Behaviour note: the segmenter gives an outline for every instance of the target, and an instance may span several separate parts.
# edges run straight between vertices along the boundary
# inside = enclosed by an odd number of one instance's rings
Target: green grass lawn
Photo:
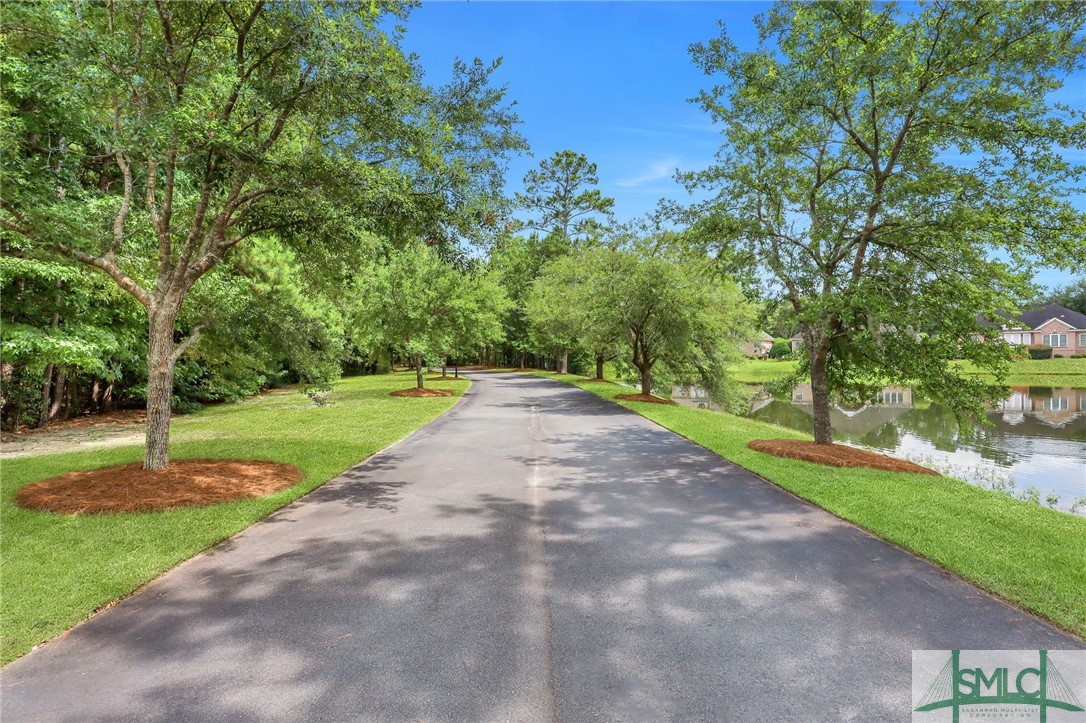
[[[1030,386],[1079,387],[1086,386],[1086,359],[1061,358],[1048,360],[1025,360],[1012,362],[1007,382],[1008,386]],[[738,381],[750,384],[759,384],[794,373],[798,363],[794,361],[760,360],[748,360],[741,361],[733,370],[733,376]],[[968,373],[981,374],[976,366],[966,361],[953,362]]]
[[[786,438],[806,439],[810,437],[785,428],[707,410],[613,400],[615,395],[629,390],[609,385],[584,384],[579,387],[625,406],[819,506],[937,564],[946,569],[1084,638],[1086,631],[1086,519],[1022,501],[951,478],[924,475],[829,467],[762,454],[745,447],[751,439]],[[574,384],[577,376],[545,375]]]
[[[770,360],[759,360],[745,359],[732,369],[733,376],[737,381],[749,384],[758,384],[767,382],[777,378],[785,377],[795,372],[798,362],[794,361]]]
[[[456,398],[392,398],[387,392],[413,386],[413,373],[343,379],[336,385],[328,406],[318,407],[298,392],[273,393],[237,404],[216,406],[174,420],[170,447],[173,457],[264,459],[295,464],[305,473],[301,483],[268,497],[199,508],[140,514],[65,516],[22,509],[14,503],[15,490],[28,483],[66,472],[141,460],[141,446],[19,458],[3,462],[0,507],[0,536],[3,552],[2,600],[0,657],[6,663],[91,615],[95,610],[128,593],[169,568],[237,532],[431,421],[451,407]],[[468,381],[428,382],[435,388],[455,389],[460,396]]]

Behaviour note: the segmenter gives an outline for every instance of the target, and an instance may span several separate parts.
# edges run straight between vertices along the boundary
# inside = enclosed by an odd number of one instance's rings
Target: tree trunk
[[[66,370],[60,369],[57,373],[56,381],[54,387],[52,401],[48,414],[48,420],[52,420],[57,417],[63,405],[67,376]]]
[[[832,432],[830,422],[830,404],[828,384],[826,374],[826,365],[828,351],[820,345],[811,345],[809,352],[813,408],[814,430],[814,440],[816,444],[832,444]]]
[[[147,424],[144,469],[154,470],[166,468],[169,463],[169,439],[171,406],[175,360],[174,330],[177,312],[169,313],[164,311],[156,314],[149,314],[147,363],[148,373],[146,400]]]
[[[49,421],[51,392],[54,372],[54,363],[49,363],[46,368],[45,375],[45,380],[42,388],[41,403],[38,426],[43,426]]]
[[[563,349],[560,356],[559,361],[559,365],[558,372],[562,374],[568,374],[568,350]]]
[[[454,377],[458,379],[458,359],[454,359]]]
[[[652,389],[651,366],[646,365],[640,369],[641,375],[641,394],[648,396],[652,395]]]
[[[447,356],[443,357],[442,370],[442,375],[441,373],[442,378],[447,377],[447,370],[448,360]]]
[[[39,426],[43,426],[49,421],[51,412],[50,405],[50,396],[53,380],[54,369],[55,365],[51,361],[47,366],[45,374],[45,380],[42,392],[42,403],[39,421]],[[63,285],[63,281],[59,279],[54,283],[57,290],[55,297],[55,308],[59,309],[60,301],[60,291]],[[59,324],[59,311],[55,310],[51,318],[51,327],[55,329]]]
[[[73,373],[68,381],[65,398],[63,405],[63,418],[68,419],[78,403],[78,386],[79,380],[77,374]]]
[[[106,386],[102,394],[101,409],[104,412],[109,412],[113,410],[114,401],[113,397],[114,385],[114,381],[109,381]]]
[[[603,355],[596,355],[596,379],[601,380],[604,378],[604,359]]]
[[[422,366],[422,359],[420,354],[415,354],[413,357],[417,380],[417,389],[424,389],[424,378]]]
[[[519,368],[524,369],[526,361],[525,358],[526,356],[524,351],[521,351],[519,355]]]

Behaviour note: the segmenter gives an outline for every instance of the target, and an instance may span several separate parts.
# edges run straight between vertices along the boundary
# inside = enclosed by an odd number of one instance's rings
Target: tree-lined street
[[[567,385],[534,377],[475,372],[471,390],[451,412],[277,514],[151,583],[148,587],[3,670],[3,716],[9,720],[200,719],[446,720],[735,719],[782,720],[902,719],[910,709],[910,650],[955,648],[1081,648],[1082,642],[827,514],[635,414]]]

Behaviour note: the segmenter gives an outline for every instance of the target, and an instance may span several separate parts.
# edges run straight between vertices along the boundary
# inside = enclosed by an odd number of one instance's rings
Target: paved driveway
[[[1081,648],[1083,644],[778,489],[646,420],[586,392],[552,381],[510,374],[474,373],[472,389],[450,413],[291,506],[165,575],[142,591],[3,670],[2,720],[477,720],[901,720],[909,717],[911,650],[928,648]]]

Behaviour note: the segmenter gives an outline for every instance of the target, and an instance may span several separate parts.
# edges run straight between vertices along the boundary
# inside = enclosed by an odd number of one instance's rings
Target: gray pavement
[[[0,675],[0,714],[5,722],[29,720],[451,720],[748,720],[767,721],[908,720],[912,649],[1082,648],[1082,642],[811,506],[633,413],[565,384],[521,375],[479,372],[465,398],[447,415],[278,513],[161,577],[147,588],[6,667]]]

